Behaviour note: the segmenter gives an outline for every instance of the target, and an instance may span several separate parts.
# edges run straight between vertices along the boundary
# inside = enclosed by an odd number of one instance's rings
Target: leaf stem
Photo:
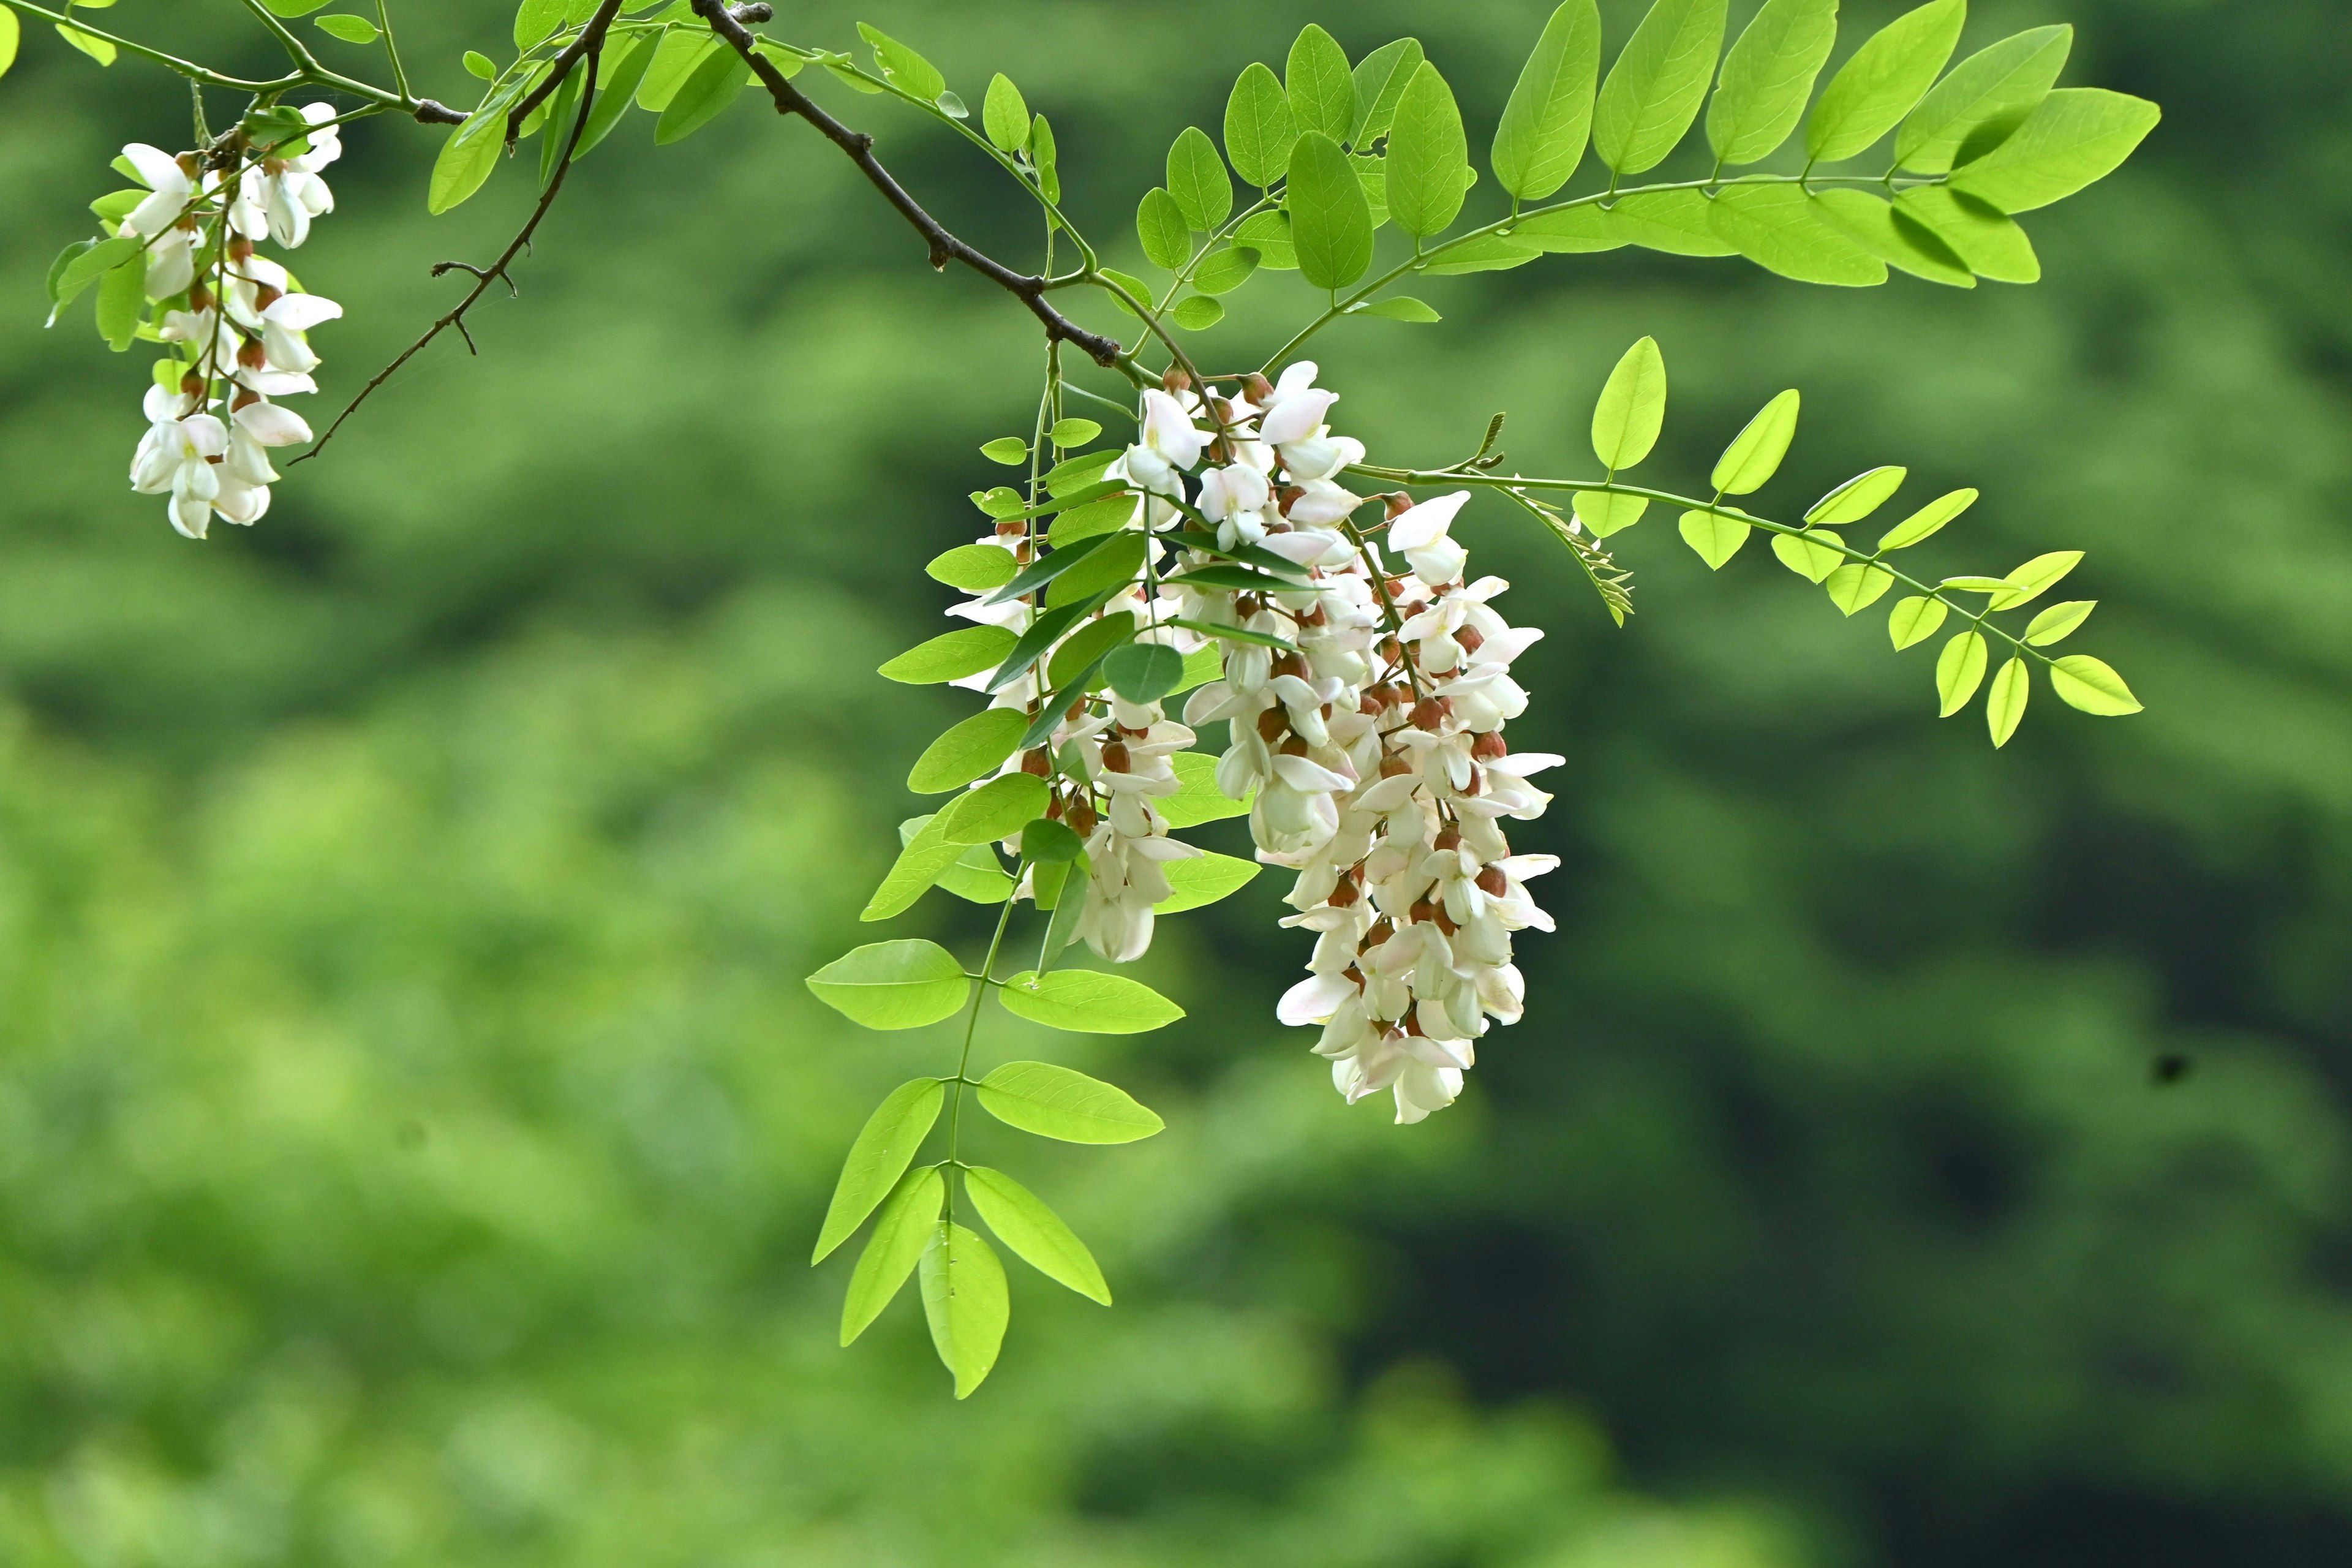
[[[955,1075],[950,1081],[954,1084],[949,1116],[947,1163],[961,1166],[958,1158],[961,1110],[964,1086],[973,1082],[967,1074],[976,1033],[977,1020],[988,984],[999,984],[990,979],[1008,926],[1014,899],[1009,889],[1004,899],[980,976],[983,984],[974,990]],[[954,1223],[956,1196],[953,1184],[950,1183],[946,1199],[946,1219],[950,1224]],[[1015,887],[1028,864],[1024,858],[1013,875]]]

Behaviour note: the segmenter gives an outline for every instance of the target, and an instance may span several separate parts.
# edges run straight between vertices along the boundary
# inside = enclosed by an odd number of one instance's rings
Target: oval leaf
[[[1833,45],[1837,28],[1838,0],[1769,0],[1738,38],[1723,63],[1719,87],[1707,111],[1706,139],[1724,167],[1755,163],[1780,146],[1795,129]]]
[[[2030,675],[2022,658],[2012,656],[1994,677],[1988,699],[1987,714],[1990,734],[1996,749],[2005,746],[2021,721],[2030,697]]]
[[[2098,89],[2063,89],[2049,93],[2018,131],[1988,153],[1952,173],[1949,189],[1981,200],[2008,215],[2048,205],[2102,178],[2120,165],[2158,123],[2162,111],[2148,100]]]
[[[1660,350],[1653,338],[1644,336],[1627,351],[1612,373],[1599,398],[1591,428],[1595,454],[1611,473],[1635,466],[1650,454],[1661,431],[1667,394],[1666,376]]]
[[[1204,852],[1199,856],[1169,862],[1162,868],[1172,890],[1171,896],[1153,906],[1156,914],[1174,914],[1210,904],[1223,899],[1251,881],[1262,868],[1256,862],[1213,852]]]
[[[847,1153],[811,1258],[812,1265],[822,1260],[851,1235],[897,1187],[918,1149],[935,1123],[944,1098],[944,1086],[939,1079],[924,1078],[902,1085],[885,1099],[869,1118]]]
[[[929,684],[961,679],[996,667],[1010,651],[1016,638],[1007,628],[982,626],[949,632],[936,637],[884,663],[877,671],[886,679],[907,684]]]
[[[1864,472],[1843,483],[1820,500],[1804,516],[1808,525],[1840,525],[1865,519],[1895,493],[1907,476],[1907,468],[1887,466]]]
[[[1228,100],[1223,126],[1225,151],[1233,168],[1249,184],[1266,189],[1286,174],[1298,128],[1281,83],[1263,63],[1253,62],[1240,76]]]
[[[1192,257],[1192,240],[1185,216],[1173,196],[1166,189],[1156,186],[1145,194],[1137,214],[1137,231],[1146,258],[1165,271],[1177,272]]]
[[[2045,647],[2058,643],[2081,626],[2096,605],[2096,601],[2069,601],[2052,605],[2038,614],[2030,624],[2024,639],[2030,646]]]
[[[1466,137],[1453,93],[1435,66],[1423,59],[1401,97],[1388,141],[1386,192],[1390,218],[1403,231],[1421,239],[1442,232],[1458,216],[1468,187],[1469,171]]]
[[[1286,94],[1298,132],[1318,132],[1337,143],[1347,140],[1355,127],[1358,107],[1355,86],[1345,51],[1325,28],[1309,22],[1297,37],[1286,62]]]
[[[999,990],[999,1000],[1008,1011],[1034,1022],[1074,1032],[1121,1034],[1150,1031],[1185,1016],[1182,1009],[1145,984],[1124,976],[1087,970],[1061,970],[1045,973],[1027,972],[1010,978]]]
[[[1881,538],[1877,548],[1882,552],[1909,547],[1930,537],[1974,504],[1980,493],[1973,489],[1964,489],[1948,494],[1922,508]]]
[[[946,1188],[940,1170],[929,1166],[903,1177],[884,1206],[856,1266],[845,1299],[839,1342],[845,1347],[856,1340],[890,1301],[918,1265],[938,1225]]]
[[[684,139],[711,122],[735,102],[752,78],[749,65],[731,48],[716,49],[698,66],[660,112],[655,133],[656,143],[666,145]]]
[[[982,127],[990,142],[1002,152],[1011,153],[1024,148],[1030,137],[1030,116],[1017,86],[1001,72],[992,77],[984,98],[982,109]]]
[[[908,787],[917,794],[937,794],[954,789],[995,770],[1011,755],[1027,725],[1027,716],[1010,709],[989,709],[957,724],[934,741],[919,759],[908,775]]]
[[[987,1167],[974,1166],[964,1171],[964,1188],[980,1215],[1006,1247],[1044,1274],[1076,1292],[1107,1306],[1112,1303],[1108,1285],[1092,1254],[1064,1221],[1031,1192],[1008,1175]]]
[[[889,1030],[918,1027],[940,1021],[954,1014],[969,996],[970,980],[955,957],[937,943],[920,939],[905,939],[861,946],[819,970],[804,982],[820,999],[854,1020],[872,1028]]]
[[[1948,642],[1938,658],[1936,679],[1942,704],[1940,717],[1950,717],[1967,705],[1981,682],[1989,659],[1986,640],[1980,633],[1972,630],[1958,635]]]
[[[1191,228],[1205,233],[1214,231],[1231,214],[1234,195],[1225,164],[1210,138],[1197,127],[1187,127],[1172,145],[1167,157],[1167,187]]]
[[[2071,51],[2073,27],[2062,25],[2032,29],[2001,40],[1965,60],[1932,89],[1903,122],[1896,139],[1896,162],[1914,173],[1933,175],[1949,173],[1967,144],[1989,131],[1993,138],[2013,130],[2052,89]]]
[[[1864,44],[1838,72],[1822,96],[1806,125],[1806,151],[1811,163],[1836,163],[1856,156],[1878,142],[1922,100],[1955,48],[1966,19],[1968,0],[1935,0],[1896,19]]]
[[[1771,479],[1783,460],[1797,427],[1801,405],[1800,392],[1790,388],[1776,396],[1757,415],[1727,447],[1714,468],[1710,482],[1717,490],[1728,496],[1752,493]]]
[[[503,125],[504,114],[500,112],[472,117],[454,131],[438,154],[428,184],[428,213],[437,216],[452,209],[475,195],[495,168],[502,143],[501,137],[492,127]]]
[[[2055,659],[2050,673],[2053,689],[2062,700],[2081,710],[2098,716],[2122,716],[2142,711],[2142,706],[2120,676],[2102,661],[2088,655],[2074,655]]]
[[[920,1287],[927,1318],[937,1353],[954,1376],[956,1398],[967,1398],[993,1370],[1009,1317],[1009,1298],[1002,1265],[982,1237],[958,1224],[937,1223],[920,1258]]]
[[[1595,0],[1563,0],[1549,19],[1507,100],[1491,151],[1491,164],[1503,189],[1520,201],[1538,201],[1555,194],[1572,176],[1587,145],[1595,99],[1601,47],[1601,23]]]
[[[1044,779],[1024,772],[997,777],[961,796],[940,813],[940,837],[947,843],[969,846],[984,845],[1018,835],[1029,822],[1043,816],[1051,794]]]
[[[1642,173],[1662,161],[1681,140],[1696,115],[1715,70],[1727,23],[1727,0],[1657,0],[1631,37],[1600,91],[1592,125],[1592,147],[1602,163],[1620,176]]]
[[[1291,215],[1293,245],[1300,275],[1310,286],[1332,290],[1349,286],[1363,275],[1372,258],[1374,231],[1369,204],[1350,160],[1335,140],[1316,130],[1300,133],[1290,155],[1286,202]]]
[[[975,1089],[980,1104],[1001,1121],[1026,1131],[1065,1142],[1097,1144],[1124,1143],[1150,1136],[1163,1129],[1162,1120],[1118,1088],[1071,1069],[1042,1062],[1021,1061],[1004,1064],[990,1073]]]
[[[1692,510],[1684,512],[1677,527],[1685,542],[1713,569],[1718,570],[1743,547],[1752,531],[1749,524],[1708,511]]]
[[[1708,212],[1713,229],[1724,241],[1767,269],[1796,280],[1839,287],[1869,287],[1885,282],[1886,265],[1863,247],[1851,234],[1822,215],[1819,207],[1798,184],[1732,184],[1720,192]]]
[[[1153,702],[1175,690],[1184,673],[1184,655],[1162,644],[1131,643],[1110,653],[1105,660],[1102,672],[1112,689],[1128,700],[1139,704]]]
[[[1934,635],[1943,625],[1949,608],[1941,599],[1922,595],[1901,598],[1889,615],[1889,635],[1895,650],[1906,649]]]

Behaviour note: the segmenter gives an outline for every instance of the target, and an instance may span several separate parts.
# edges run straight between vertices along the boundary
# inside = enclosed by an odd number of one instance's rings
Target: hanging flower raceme
[[[132,462],[131,481],[139,493],[171,494],[170,520],[184,536],[204,539],[213,517],[248,525],[265,514],[278,473],[267,454],[272,448],[310,441],[309,424],[271,400],[315,391],[319,357],[307,338],[312,329],[342,314],[335,301],[301,290],[284,267],[256,250],[261,241],[293,249],[307,239],[312,219],[333,209],[333,197],[320,172],[341,154],[332,106],[312,102],[299,111],[309,132],[240,153],[193,152],[173,155],[142,142],[124,147],[123,160],[148,189],[122,216],[112,235],[143,242],[127,265],[143,267],[143,296],[152,306],[142,331],[173,349],[173,358],[159,362],[145,405],[150,426]],[[275,150],[289,143],[302,150],[288,157]]]

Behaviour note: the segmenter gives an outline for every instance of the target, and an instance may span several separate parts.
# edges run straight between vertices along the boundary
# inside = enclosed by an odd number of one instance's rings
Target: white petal
[[[1352,781],[1302,756],[1276,755],[1273,760],[1273,770],[1279,779],[1293,789],[1304,793],[1313,793],[1347,790]]]
[[[1260,422],[1260,440],[1276,446],[1307,437],[1322,423],[1328,409],[1338,399],[1338,394],[1322,390],[1307,390],[1282,396]]]
[[[313,437],[310,428],[298,414],[278,405],[262,402],[248,405],[236,411],[233,420],[247,434],[263,446],[272,447],[308,442]]]
[[[272,303],[263,314],[265,320],[290,331],[306,331],[325,321],[341,318],[344,312],[340,304],[325,297],[308,293],[287,293]]]
[[[122,154],[133,166],[142,181],[159,195],[170,194],[183,205],[192,191],[188,178],[172,155],[151,144],[136,142],[122,147]]]
[[[1342,974],[1313,975],[1288,989],[1276,1005],[1279,1022],[1292,1026],[1319,1025],[1329,1018],[1356,992],[1354,984]]]
[[[1411,508],[1392,521],[1389,531],[1389,544],[1394,549],[1410,552],[1423,548],[1446,533],[1453,521],[1471,494],[1465,489],[1423,501]]]

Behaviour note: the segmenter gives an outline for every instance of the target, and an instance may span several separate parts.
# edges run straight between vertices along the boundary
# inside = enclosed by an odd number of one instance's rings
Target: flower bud
[[[1073,801],[1067,811],[1066,819],[1070,826],[1083,837],[1091,835],[1099,819],[1089,803],[1083,799]]]
[[[1278,749],[1281,754],[1294,756],[1306,756],[1310,749],[1304,738],[1294,734],[1281,743]]]
[[[1391,521],[1401,516],[1414,505],[1413,499],[1405,491],[1391,492],[1381,499],[1384,500],[1386,515]]]
[[[1336,908],[1349,908],[1358,902],[1361,895],[1357,888],[1350,882],[1343,879],[1334,889],[1325,900],[1330,906]]]
[[[1020,771],[1039,777],[1048,777],[1053,770],[1049,752],[1045,747],[1036,747],[1024,753]]]
[[[1442,704],[1444,700],[1438,698],[1424,698],[1414,705],[1410,715],[1410,721],[1414,728],[1433,732],[1438,729],[1445,716],[1445,710]]]
[[[1172,395],[1188,390],[1192,384],[1190,375],[1180,367],[1171,366],[1161,376],[1162,389]]]
[[[1433,847],[1439,852],[1458,851],[1462,842],[1462,837],[1457,826],[1449,824],[1439,831],[1433,840]]]
[[[1508,749],[1502,732],[1498,730],[1478,734],[1472,747],[1472,757],[1482,760],[1491,760],[1508,755]]]
[[[1243,378],[1243,386],[1250,401],[1262,409],[1273,395],[1274,389],[1272,384],[1262,374],[1251,373]]]
[[[254,252],[254,246],[250,239],[241,235],[233,235],[228,241],[226,249],[226,258],[232,262],[241,263],[250,258]]]
[[[1508,891],[1507,879],[1498,867],[1489,866],[1483,868],[1476,879],[1476,886],[1491,896],[1498,898],[1507,896]]]
[[[1101,764],[1107,772],[1124,773],[1130,771],[1130,762],[1129,751],[1124,742],[1115,740],[1105,742],[1101,748]]]
[[[240,367],[250,370],[261,370],[267,365],[267,356],[263,345],[257,339],[247,339],[240,344],[236,356]]]
[[[1256,727],[1261,738],[1270,743],[1276,742],[1288,729],[1288,718],[1284,709],[1277,704],[1262,712],[1257,719]]]
[[[1271,663],[1270,673],[1275,676],[1289,675],[1304,679],[1308,678],[1308,668],[1302,656],[1295,652],[1284,652]]]
[[[1413,771],[1411,763],[1403,757],[1395,753],[1389,753],[1383,756],[1378,770],[1381,777],[1385,778],[1403,776]]]
[[[1465,625],[1455,631],[1454,638],[1466,653],[1475,654],[1483,645],[1486,637],[1474,626]]]
[[[1389,919],[1384,917],[1377,921],[1369,930],[1364,940],[1363,950],[1368,951],[1384,944],[1394,936],[1394,926]]]

